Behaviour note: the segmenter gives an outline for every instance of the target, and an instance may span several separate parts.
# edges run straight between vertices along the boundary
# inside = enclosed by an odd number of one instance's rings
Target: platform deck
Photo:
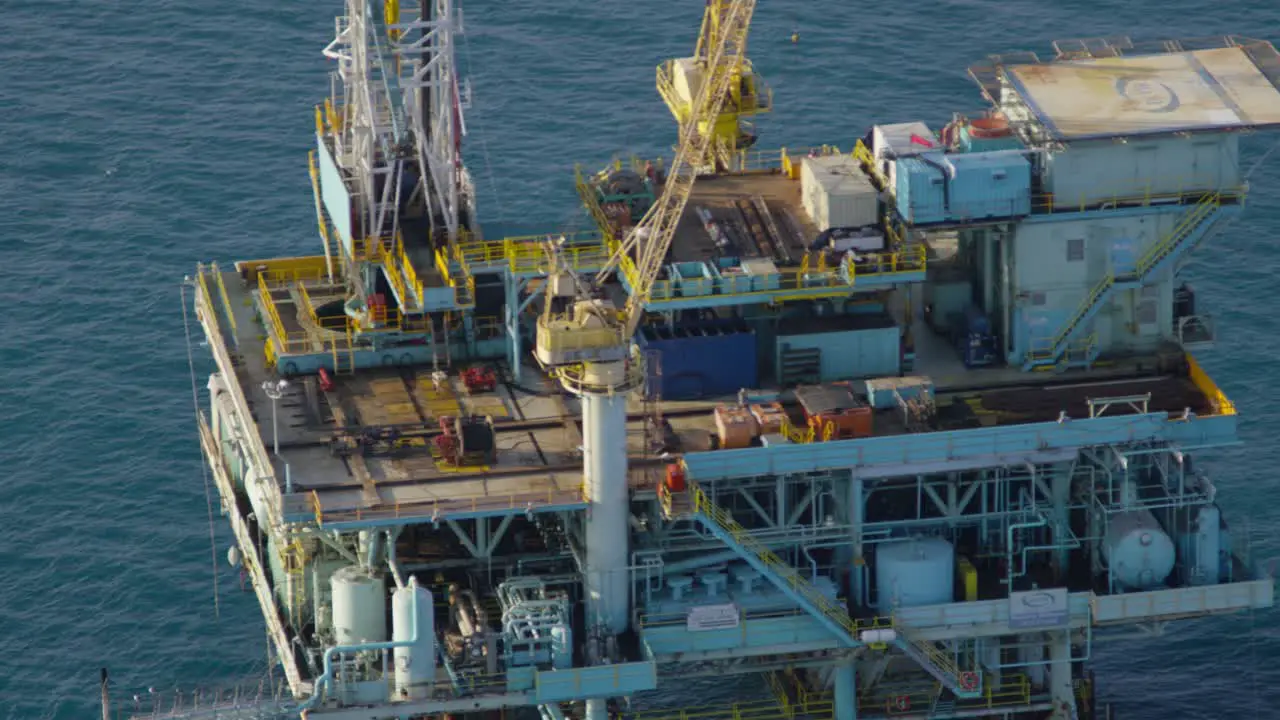
[[[393,514],[431,515],[436,512],[510,511],[519,508],[582,504],[580,404],[528,366],[521,384],[530,394],[501,381],[495,391],[470,395],[463,387],[456,368],[439,388],[432,382],[430,365],[416,368],[364,370],[335,377],[335,390],[308,399],[313,377],[293,381],[278,404],[280,453],[277,475],[283,483],[287,463],[295,492],[285,500],[286,511],[299,515],[318,508],[323,516]],[[1190,380],[1154,374],[1154,361],[1129,360],[1087,372],[1025,373],[1014,367],[965,369],[954,349],[920,323],[916,323],[917,374],[934,378],[939,414],[929,431],[1051,421],[1064,411],[1074,418],[1088,418],[1087,399],[1150,394],[1150,411],[1208,411],[1208,401]],[[643,420],[644,404],[638,399],[631,400],[628,439],[632,487],[642,491],[654,487],[666,461],[661,452],[698,452],[716,448],[713,412],[716,403],[736,403],[736,396],[697,401],[664,403],[663,412],[676,442],[663,447],[657,430]],[[230,272],[224,278],[236,322],[239,349],[238,378],[269,454],[272,447],[272,406],[261,385],[276,376],[264,365],[262,329],[254,320],[249,288]],[[432,456],[429,436],[446,414],[491,416],[495,427],[496,460],[489,466],[449,467]],[[329,448],[338,427],[397,426],[418,437],[404,440],[394,449],[355,458],[338,457]],[[895,436],[909,431],[900,410],[877,411],[873,425],[876,436]],[[782,394],[796,424],[803,425],[803,414],[788,393]],[[1139,411],[1118,404],[1105,411],[1113,415]],[[501,378],[508,374],[502,365],[493,365]]]
[[[807,250],[806,240],[815,237],[818,231],[804,210],[801,200],[800,183],[781,174],[763,172],[700,178],[695,186],[674,240],[671,255],[673,262],[708,261],[722,255],[747,258],[754,257],[774,258],[774,254],[759,246],[737,209],[734,202],[759,196],[763,198],[782,241],[785,256],[790,257],[792,263],[798,264]],[[723,228],[727,220],[732,231],[734,246],[724,249],[717,248],[696,212],[699,207],[706,209]]]

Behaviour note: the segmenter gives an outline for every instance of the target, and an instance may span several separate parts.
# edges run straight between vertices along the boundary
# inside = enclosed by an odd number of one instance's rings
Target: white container
[[[885,236],[881,233],[876,232],[872,229],[867,228],[852,232],[833,233],[831,240],[831,248],[836,252],[842,253],[850,251],[867,252],[877,252],[885,250]]]
[[[878,218],[878,193],[865,173],[852,157],[843,154],[805,159],[802,164],[801,185],[803,204],[815,225],[820,231],[835,227],[860,227],[875,224]]]
[[[349,566],[337,570],[331,578],[332,602],[332,619],[336,644],[343,645],[383,642],[387,641],[387,622],[383,578],[357,566]]]
[[[395,672],[395,686],[397,699],[419,700],[428,698],[435,678],[434,613],[433,595],[428,589],[420,587],[414,577],[410,577],[409,582],[393,594],[392,603],[394,641],[399,642],[415,641],[410,645],[394,648]],[[417,638],[414,638],[414,624],[416,614]]]
[[[881,173],[888,177],[887,191],[892,194],[896,192],[896,163],[890,158],[915,155],[929,151],[928,147],[911,141],[913,134],[937,146],[939,140],[935,134],[924,122],[912,122],[873,126],[872,153],[876,160],[876,166]]]

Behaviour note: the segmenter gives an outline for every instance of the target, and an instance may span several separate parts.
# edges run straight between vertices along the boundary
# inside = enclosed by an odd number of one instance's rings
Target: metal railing
[[[414,297],[409,295],[409,288],[406,283],[404,274],[401,269],[400,260],[403,255],[403,245],[397,234],[390,247],[385,242],[376,242],[372,244],[373,251],[377,253],[376,261],[384,267],[386,276],[392,287],[394,293],[402,305],[417,301]]]
[[[727,705],[716,705],[698,706],[676,709],[657,709],[622,714],[622,720],[793,720],[797,717],[796,708],[782,705],[774,700],[760,700],[734,703]],[[828,701],[824,710],[816,703],[808,713],[814,720],[832,717],[832,704]]]
[[[1067,345],[1062,354],[1062,363],[1067,364],[1088,361],[1096,349],[1098,338],[1097,333],[1092,333],[1087,336],[1076,340]],[[1034,362],[1040,362],[1053,359],[1057,345],[1057,338],[1051,337],[1032,337],[1029,342],[1029,349],[1027,353],[1027,360]],[[1055,366],[1051,364],[1043,367],[1050,369]]]
[[[192,720],[204,718],[226,720],[280,720],[297,716],[296,703],[287,683],[280,681],[271,687],[265,680],[255,684],[185,692],[178,690],[166,693],[157,692],[141,694],[132,708],[122,708],[112,714],[118,718],[128,718],[132,720]]]
[[[308,499],[309,512],[313,515],[317,527],[335,523],[411,519],[430,517],[446,518],[455,514],[472,514],[484,511],[525,511],[534,508],[586,502],[586,484],[580,484],[570,489],[549,488],[544,491],[503,493],[487,495],[458,496],[419,501],[401,501],[364,508],[359,507],[348,510],[326,510],[317,491],[310,491]]]
[[[868,621],[854,621],[845,609],[820,591],[789,564],[785,562],[759,541],[747,530],[735,521],[729,512],[712,502],[709,496],[695,483],[689,482],[688,491],[693,503],[693,510],[715,524],[742,548],[755,555],[774,576],[781,580],[797,595],[843,630],[851,640],[856,641],[860,632],[866,629],[892,627],[892,620],[887,625],[882,618],[874,618]]]
[[[1145,251],[1135,264],[1133,271],[1120,274],[1109,272],[1091,291],[1059,332],[1051,338],[1046,339],[1042,345],[1028,352],[1028,362],[1042,362],[1054,360],[1059,348],[1094,311],[1103,298],[1122,279],[1139,279],[1145,276],[1199,228],[1201,224],[1215,213],[1221,204],[1221,196],[1217,193],[1210,193],[1203,196],[1194,207],[1187,211],[1171,231]]]
[[[569,315],[543,314],[538,317],[536,332],[538,347],[550,353],[556,353],[597,350],[627,345],[622,328],[604,326],[592,328],[579,326]]]
[[[1111,192],[1092,190],[1073,199],[1065,198],[1059,194],[1048,193],[1031,195],[1031,209],[1034,214],[1044,214],[1056,212],[1082,212],[1093,209],[1104,210],[1179,203],[1191,197],[1198,197],[1209,193],[1232,199],[1242,199],[1247,196],[1248,186],[1244,185],[1222,187],[1218,177],[1197,178],[1191,176],[1177,179],[1176,189],[1153,193],[1151,183],[1141,186],[1136,183],[1128,183],[1118,186]],[[1161,184],[1165,187],[1170,187],[1174,181],[1163,177]]]
[[[929,669],[955,682],[953,687],[948,683],[950,689],[959,689],[967,691],[980,691],[981,677],[975,672],[962,669],[952,654],[943,651],[935,642],[912,637],[910,629],[903,626],[894,619],[893,628],[899,639],[921,656],[917,658]]]

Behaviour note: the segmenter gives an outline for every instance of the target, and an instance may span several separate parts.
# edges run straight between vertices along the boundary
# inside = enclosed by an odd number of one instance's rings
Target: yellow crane
[[[720,116],[740,88],[742,62],[756,0],[713,1],[714,13],[713,31],[698,46],[706,56],[707,71],[686,121],[680,128],[680,141],[658,199],[636,226],[629,231],[595,280],[598,286],[614,271],[621,272],[631,292],[624,313],[615,312],[605,301],[579,297],[569,318],[545,315],[539,319],[536,354],[545,367],[590,362],[609,362],[626,358],[631,339],[644,314],[644,309],[688,202],[701,164],[711,150],[717,135],[698,130]],[[704,35],[708,21],[704,21]]]
[[[657,90],[679,124],[682,139],[686,127],[691,124],[712,138],[708,151],[693,160],[700,172],[741,169],[741,152],[755,142],[754,129],[749,117],[770,111],[772,104],[772,95],[763,78],[755,72],[745,53],[745,43],[717,61],[728,66],[731,77],[728,96],[724,104],[714,115],[693,117],[703,82],[711,75],[710,69],[715,67],[714,49],[721,45],[721,38],[728,32],[737,32],[729,27],[728,19],[734,4],[731,0],[710,0],[707,4],[693,57],[669,60],[657,68]]]

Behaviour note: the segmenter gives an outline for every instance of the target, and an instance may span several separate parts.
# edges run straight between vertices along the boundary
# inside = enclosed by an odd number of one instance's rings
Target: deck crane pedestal
[[[707,71],[687,121],[680,126],[680,142],[660,197],[614,252],[595,280],[598,286],[613,273],[623,274],[631,291],[625,310],[620,312],[609,302],[581,293],[567,316],[542,315],[538,322],[535,354],[583,404],[584,471],[589,508],[585,525],[585,575],[587,594],[586,616],[592,633],[611,636],[626,631],[630,616],[629,557],[630,511],[626,441],[626,398],[644,379],[643,357],[632,345],[632,338],[644,314],[644,307],[670,247],[703,160],[713,149],[714,133],[700,132],[699,127],[719,116],[728,103],[738,73],[756,0],[735,0],[721,10],[714,40],[706,49]],[[587,700],[587,720],[607,717],[604,700]]]

